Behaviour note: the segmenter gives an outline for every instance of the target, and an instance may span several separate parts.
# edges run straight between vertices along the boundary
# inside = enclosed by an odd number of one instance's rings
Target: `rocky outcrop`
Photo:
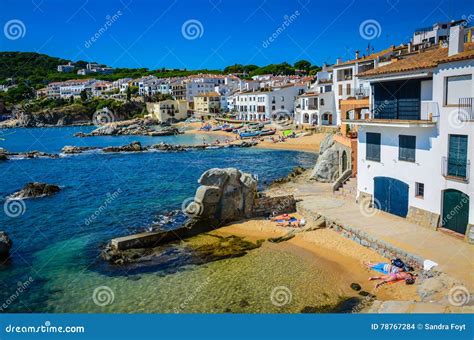
[[[18,152],[10,152],[6,151],[6,152],[2,154],[7,158],[3,160],[14,159],[23,159],[44,158],[57,158],[60,156],[56,154],[52,154],[39,151]]]
[[[60,189],[58,186],[49,184],[36,182],[27,183],[23,189],[17,192],[16,192],[9,196],[10,199],[18,199],[37,198],[52,195],[60,191]]]
[[[314,168],[310,177],[311,178],[320,182],[327,182],[325,183],[334,182],[338,178],[339,174],[339,153],[334,141],[332,135],[327,135],[321,143],[320,148],[320,152]]]
[[[227,222],[248,218],[252,216],[253,203],[257,192],[257,181],[249,174],[240,172],[238,169],[233,168],[221,169],[216,168],[206,171],[199,180],[200,187],[197,190],[193,201],[186,208],[186,213],[193,219],[204,220],[208,220],[217,225],[222,225]]]
[[[155,129],[156,121],[149,119],[135,119],[130,121],[111,123],[101,126],[89,133],[80,132],[75,134],[76,137],[108,136],[125,135],[135,135],[158,136],[176,135],[182,133],[176,128],[167,126],[158,128]]]
[[[66,154],[79,154],[83,152],[92,150],[99,149],[99,147],[78,146],[64,146],[61,151],[61,153]]]
[[[4,161],[8,160],[7,151],[5,149],[1,148],[0,149],[0,162],[3,161]]]
[[[102,151],[106,153],[117,152],[140,152],[145,150],[142,146],[140,142],[136,141],[124,146],[120,146],[116,147],[114,146],[103,148]]]
[[[12,242],[7,233],[3,231],[0,231],[0,260],[8,258],[9,254],[9,252],[12,246]]]

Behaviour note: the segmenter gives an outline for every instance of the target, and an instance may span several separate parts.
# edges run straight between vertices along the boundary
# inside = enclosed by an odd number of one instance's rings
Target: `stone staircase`
[[[350,178],[346,180],[343,184],[338,190],[334,192],[335,195],[343,198],[355,201],[356,200],[357,192],[357,178],[351,177]]]

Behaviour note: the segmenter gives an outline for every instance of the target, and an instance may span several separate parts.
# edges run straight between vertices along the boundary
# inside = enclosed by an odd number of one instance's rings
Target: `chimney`
[[[458,26],[452,26],[450,29],[449,33],[449,37],[448,56],[450,56],[455,55],[464,51],[464,31],[462,26],[460,25],[456,25]]]
[[[336,63],[338,65],[342,63],[342,59],[341,58],[337,58]]]
[[[359,59],[360,53],[359,49],[358,51],[357,49],[355,52],[355,59]]]
[[[412,51],[412,44],[411,40],[408,44],[408,53],[411,53]]]

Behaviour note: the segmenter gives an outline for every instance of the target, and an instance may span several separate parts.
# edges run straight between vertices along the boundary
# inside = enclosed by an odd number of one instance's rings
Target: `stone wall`
[[[259,217],[268,216],[274,213],[278,214],[285,213],[289,213],[296,212],[296,201],[293,195],[281,196],[273,197],[262,195],[264,196],[256,198],[254,202],[253,213],[253,217]]]
[[[357,199],[357,203],[366,202],[372,202],[373,200],[373,195],[365,192],[359,191],[359,193]]]
[[[470,243],[470,244],[474,244],[474,226],[473,224],[469,224],[467,227],[467,229],[465,237],[466,241]]]
[[[423,258],[417,255],[409,253],[402,249],[394,246],[376,238],[371,236],[364,232],[350,227],[341,225],[334,221],[330,221],[326,220],[326,226],[333,229],[342,235],[364,246],[372,249],[384,257],[392,259],[395,258],[400,258],[407,264],[417,269],[422,269],[424,260]]]
[[[406,219],[411,222],[428,228],[434,230],[436,230],[439,224],[440,215],[435,213],[430,212],[425,210],[410,206]]]

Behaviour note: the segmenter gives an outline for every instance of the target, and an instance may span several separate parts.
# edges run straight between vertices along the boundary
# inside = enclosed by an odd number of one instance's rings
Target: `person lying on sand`
[[[277,225],[283,227],[290,227],[297,228],[302,227],[306,225],[306,221],[305,219],[301,219],[301,220],[296,219],[296,221],[291,220],[283,222],[278,222]]]
[[[377,271],[387,273],[387,274],[394,273],[402,272],[403,270],[404,269],[400,268],[388,263],[378,263],[368,262],[364,262],[364,263],[369,269],[373,269]]]
[[[270,220],[273,221],[283,220],[284,221],[289,221],[292,217],[288,214],[285,213],[285,214],[278,215],[271,218]]]
[[[401,272],[397,273],[391,273],[391,274],[374,277],[370,277],[368,281],[377,280],[383,280],[375,285],[375,288],[379,288],[381,286],[390,282],[394,282],[402,280],[405,280],[406,284],[414,284],[415,282],[415,275],[411,273],[407,272]]]

